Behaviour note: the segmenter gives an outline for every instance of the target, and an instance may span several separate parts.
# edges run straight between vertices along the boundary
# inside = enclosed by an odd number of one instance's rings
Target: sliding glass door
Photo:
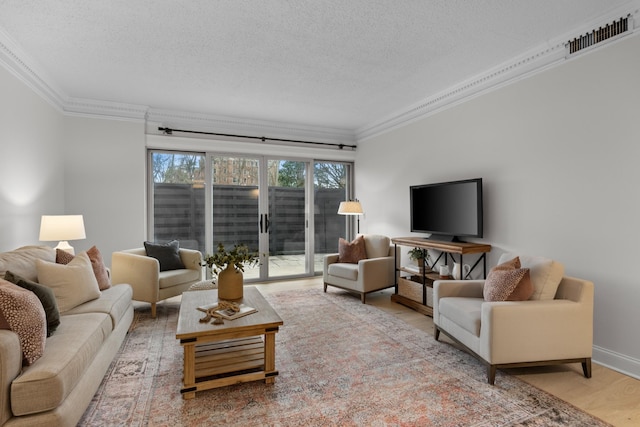
[[[245,279],[249,281],[308,276],[322,273],[323,254],[337,252],[338,237],[348,237],[350,217],[337,215],[338,203],[348,199],[351,165],[347,163],[279,158],[255,155],[150,151],[150,166],[152,181],[150,200],[150,233],[156,241],[179,240],[181,246],[200,250],[204,254],[211,253],[221,243],[228,249],[241,242],[260,254],[260,265],[245,268]]]

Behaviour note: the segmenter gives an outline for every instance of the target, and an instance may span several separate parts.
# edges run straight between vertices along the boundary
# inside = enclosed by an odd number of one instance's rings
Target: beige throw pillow
[[[66,265],[47,262],[38,260],[36,265],[38,273],[38,282],[51,288],[54,292],[60,313],[63,313],[85,302],[96,299],[100,296],[99,286],[94,273],[91,262],[85,251],[76,256]]]

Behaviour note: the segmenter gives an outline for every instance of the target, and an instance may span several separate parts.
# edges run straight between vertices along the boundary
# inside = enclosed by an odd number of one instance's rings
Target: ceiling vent
[[[623,17],[618,20],[592,31],[584,35],[569,41],[568,44],[569,54],[573,54],[579,51],[602,42],[629,31],[632,27],[631,14],[626,17]]]

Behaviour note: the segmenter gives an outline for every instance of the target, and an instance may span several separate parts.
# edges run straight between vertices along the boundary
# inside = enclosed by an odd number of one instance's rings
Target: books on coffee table
[[[239,311],[236,311],[230,308],[226,308],[216,309],[220,305],[217,303],[213,303],[207,305],[198,307],[198,310],[207,313],[210,309],[214,309],[215,313],[219,315],[223,318],[227,320],[232,320],[257,312],[257,309],[251,307],[244,304],[239,304]]]

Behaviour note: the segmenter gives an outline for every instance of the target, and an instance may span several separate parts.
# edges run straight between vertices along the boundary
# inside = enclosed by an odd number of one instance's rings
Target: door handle
[[[265,218],[265,233],[267,233],[269,232],[269,228],[270,224],[268,217],[268,214],[264,214]]]
[[[259,226],[260,233],[263,233],[263,216],[265,215],[261,214],[260,213]]]

